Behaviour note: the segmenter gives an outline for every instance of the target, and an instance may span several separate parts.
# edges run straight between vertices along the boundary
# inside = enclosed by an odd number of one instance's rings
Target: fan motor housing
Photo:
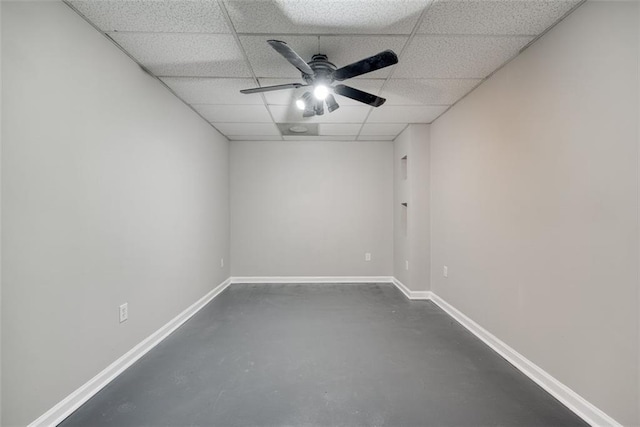
[[[313,76],[302,73],[302,77],[307,84],[312,84],[317,81],[327,84],[334,82],[333,73],[336,69],[336,67],[333,63],[329,62],[326,55],[322,54],[313,55],[312,60],[308,64],[314,72]]]

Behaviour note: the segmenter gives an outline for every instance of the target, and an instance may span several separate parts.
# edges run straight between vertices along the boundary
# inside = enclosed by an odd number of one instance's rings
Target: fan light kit
[[[301,72],[301,76],[305,83],[292,83],[241,90],[241,93],[248,94],[312,86],[314,90],[305,92],[302,97],[296,100],[297,109],[303,110],[303,117],[308,117],[324,114],[324,105],[326,101],[328,113],[338,110],[339,105],[331,92],[338,94],[374,107],[379,107],[387,100],[385,99],[349,86],[339,84],[331,86],[334,81],[341,81],[384,68],[397,63],[398,59],[396,54],[390,49],[338,69],[333,63],[329,62],[326,55],[320,54],[313,55],[311,62],[306,62],[292,49],[284,41],[268,40],[269,45],[286,59]]]

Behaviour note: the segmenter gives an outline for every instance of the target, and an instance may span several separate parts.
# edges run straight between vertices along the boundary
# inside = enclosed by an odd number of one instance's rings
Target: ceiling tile
[[[304,136],[283,136],[284,141],[353,141],[357,138],[355,136]]]
[[[248,95],[240,93],[241,89],[251,88],[255,86],[254,80],[249,78],[242,79],[224,78],[170,77],[165,77],[161,80],[166,83],[177,95],[187,102],[194,104],[234,104],[257,105],[263,105],[262,96],[255,94]]]
[[[387,84],[382,92],[381,96],[387,99],[385,105],[446,105],[454,103],[481,82],[481,79],[391,79]]]
[[[292,105],[290,106],[270,105],[269,107],[274,119],[278,123],[290,123],[301,122],[316,123],[362,123],[365,119],[371,106],[344,106],[329,114],[325,108],[325,114],[308,118],[302,118],[302,112]]]
[[[447,106],[385,106],[379,108],[375,108],[369,116],[367,123],[430,123],[447,109]]]
[[[362,125],[361,123],[355,124],[329,124],[323,123],[319,125],[319,135],[327,136],[328,135],[340,135],[344,136],[347,135],[352,135],[354,136],[358,134]]]
[[[226,137],[232,141],[282,141],[282,137],[278,136],[266,135],[232,135]]]
[[[213,33],[226,33],[230,32],[220,8],[215,0],[203,0],[193,1],[171,0],[152,1],[136,0],[117,0],[86,1],[73,0],[69,2],[87,18],[104,32],[119,31],[148,32],[190,32]]]
[[[512,35],[520,34],[531,35],[538,35],[554,23],[573,7],[578,4],[581,0],[555,0],[551,1],[531,0],[448,0],[435,2],[429,9],[418,31],[419,33],[440,34],[479,34]]]
[[[410,34],[424,8],[430,0],[277,0],[263,1],[247,0],[241,1],[226,1],[227,10],[238,33],[280,33],[351,34]]]
[[[389,136],[394,137],[404,130],[407,124],[403,123],[368,123],[363,126],[359,136]]]
[[[362,135],[357,138],[358,141],[391,141],[395,139],[395,136],[389,135],[376,135],[378,136],[370,135]]]
[[[245,136],[258,135],[262,135],[281,136],[275,124],[271,123],[216,123],[218,122],[212,124],[222,133],[226,135],[241,135]]]
[[[214,34],[141,33],[110,33],[109,35],[121,46],[135,58],[157,76],[201,76],[224,77],[249,77],[250,73],[243,56],[232,35]]]
[[[269,113],[264,105],[202,105],[196,104],[192,106],[206,119],[210,122],[224,122],[231,123],[244,122],[269,123],[273,122]]]
[[[405,36],[320,36],[320,52],[328,56],[329,61],[336,65],[337,69],[374,55],[388,49],[392,50],[398,55],[409,38]],[[364,78],[370,79],[377,78],[386,78],[393,69],[400,65],[393,65],[380,70],[365,74],[357,79]]]
[[[526,36],[415,36],[394,73],[394,77],[417,78],[484,78],[508,60],[516,55],[533,37]]]
[[[301,72],[288,62],[266,42],[270,39],[275,39],[284,41],[306,61],[310,61],[313,55],[318,53],[319,40],[317,36],[294,36],[272,35],[263,35],[261,36],[240,36],[241,43],[247,54],[250,63],[257,77],[288,78],[294,78],[294,81],[304,83],[301,77]]]

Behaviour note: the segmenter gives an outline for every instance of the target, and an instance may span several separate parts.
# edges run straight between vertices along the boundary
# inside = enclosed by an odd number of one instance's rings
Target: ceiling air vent
[[[279,129],[283,136],[318,136],[318,123],[278,123],[277,125]]]

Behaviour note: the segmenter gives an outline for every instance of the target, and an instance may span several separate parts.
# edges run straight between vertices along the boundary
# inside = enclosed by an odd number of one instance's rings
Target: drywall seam
[[[56,426],[134,363],[160,343],[169,335],[193,316],[230,285],[232,281],[228,278],[204,296],[175,317],[155,332],[134,347],[86,383],[69,395],[30,424],[29,427]]]
[[[571,389],[529,360],[461,312],[433,293],[431,293],[431,300],[443,310],[492,349],[577,415],[592,426],[602,426],[621,427],[623,426]]]
[[[393,283],[393,277],[389,276],[238,276],[229,278],[232,284],[248,283],[255,284],[268,284],[281,283],[283,284],[294,283],[298,284],[303,283]]]

